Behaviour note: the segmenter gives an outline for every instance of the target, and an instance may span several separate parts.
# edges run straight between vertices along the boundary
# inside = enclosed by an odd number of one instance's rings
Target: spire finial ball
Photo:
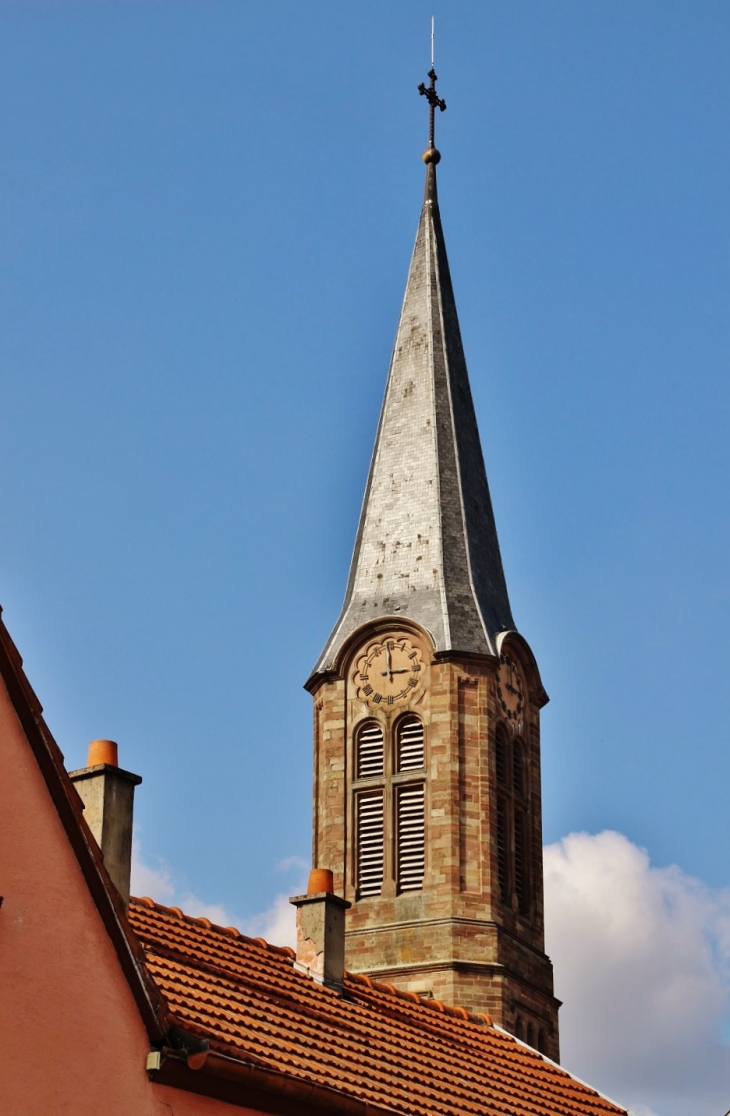
[[[422,156],[424,163],[428,164],[432,163],[435,165],[439,163],[441,159],[441,154],[435,147],[429,147],[423,154]]]

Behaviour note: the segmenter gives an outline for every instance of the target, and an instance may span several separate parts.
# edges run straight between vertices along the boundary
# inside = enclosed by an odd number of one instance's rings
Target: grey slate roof
[[[395,615],[412,619],[429,631],[439,652],[449,650],[495,654],[495,634],[514,628],[463,349],[439,212],[434,163],[427,166],[426,190],[356,539],[343,610],[314,672],[329,670],[347,638],[362,624],[382,616]]]

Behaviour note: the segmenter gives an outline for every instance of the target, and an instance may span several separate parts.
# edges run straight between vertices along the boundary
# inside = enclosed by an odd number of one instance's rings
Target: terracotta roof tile
[[[625,1111],[482,1018],[401,992],[361,976],[346,976],[344,995],[322,986],[294,967],[294,951],[243,936],[234,928],[222,928],[143,899],[130,903],[129,919],[144,949],[148,968],[179,1025],[187,1031],[210,1040],[211,1051],[334,1090],[358,1101],[415,1116],[429,1113],[489,1116],[617,1116]]]

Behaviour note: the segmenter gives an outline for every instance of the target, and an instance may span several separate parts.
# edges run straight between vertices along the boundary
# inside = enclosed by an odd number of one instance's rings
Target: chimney
[[[296,908],[297,941],[296,954],[297,965],[308,972],[318,982],[341,991],[344,979],[345,927],[345,912],[351,905],[348,901],[334,894],[333,872],[327,869],[313,868],[310,873],[306,895],[293,897],[290,901]]]
[[[105,866],[126,907],[129,903],[131,864],[134,788],[142,782],[141,777],[118,767],[118,745],[111,740],[95,740],[89,744],[88,767],[68,773],[83,802],[85,819],[100,848]]]

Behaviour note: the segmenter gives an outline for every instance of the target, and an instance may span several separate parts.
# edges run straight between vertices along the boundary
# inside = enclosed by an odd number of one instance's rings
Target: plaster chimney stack
[[[129,901],[130,890],[134,788],[143,781],[139,776],[118,767],[118,744],[109,740],[95,740],[89,744],[88,767],[68,773],[83,802],[85,819],[100,848],[105,866],[126,907]]]
[[[327,869],[313,868],[310,873],[306,895],[293,897],[290,901],[296,908],[297,945],[296,950],[297,966],[307,971],[318,982],[341,991],[343,986],[345,967],[345,912],[352,904],[334,893],[333,872]]]

